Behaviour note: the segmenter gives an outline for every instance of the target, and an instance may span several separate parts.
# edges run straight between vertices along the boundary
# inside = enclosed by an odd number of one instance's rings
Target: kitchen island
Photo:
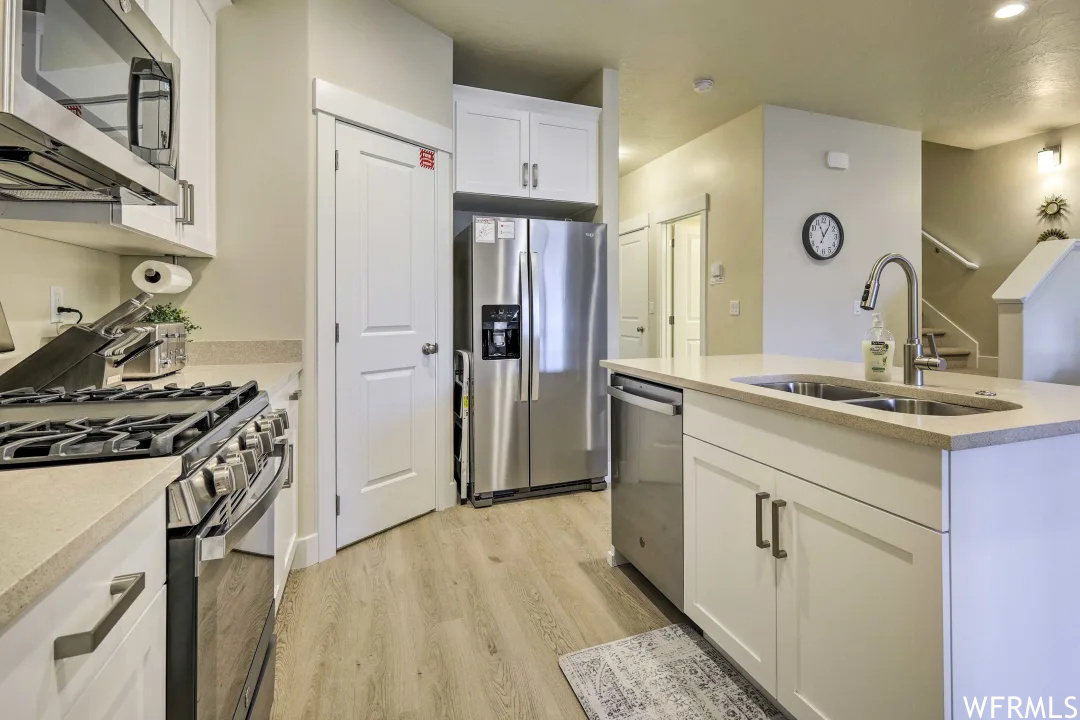
[[[969,717],[966,703],[994,696],[1030,698],[1066,718],[1080,690],[1080,622],[1075,611],[1080,576],[1068,570],[1080,545],[1080,470],[1080,388],[928,371],[924,388],[864,381],[861,364],[781,356],[754,355],[608,361],[602,364],[613,372],[683,389],[684,609],[709,638],[798,720],[901,720]],[[783,391],[786,386],[823,393],[823,387],[844,401]],[[878,408],[917,405],[924,411],[961,414],[907,414]]]

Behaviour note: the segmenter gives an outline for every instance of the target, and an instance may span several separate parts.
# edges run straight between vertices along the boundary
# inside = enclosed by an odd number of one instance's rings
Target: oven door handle
[[[199,558],[204,562],[224,559],[242,540],[246,535],[272,508],[274,502],[290,476],[291,458],[293,450],[291,444],[284,452],[275,477],[271,484],[247,511],[222,534],[199,538]]]

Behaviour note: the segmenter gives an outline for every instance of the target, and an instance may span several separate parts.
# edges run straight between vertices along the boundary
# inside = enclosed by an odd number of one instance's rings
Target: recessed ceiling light
[[[999,19],[1005,19],[1014,17],[1019,15],[1025,11],[1027,7],[1025,3],[1009,3],[1000,7],[995,11],[994,16]]]
[[[700,94],[709,92],[714,86],[714,80],[711,78],[706,77],[702,78],[694,79],[693,85],[694,91]]]

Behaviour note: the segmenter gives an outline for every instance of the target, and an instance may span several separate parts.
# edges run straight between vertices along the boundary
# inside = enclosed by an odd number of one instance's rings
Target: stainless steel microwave
[[[182,191],[177,180],[179,59],[135,0],[0,0],[0,201],[40,201],[176,205]]]

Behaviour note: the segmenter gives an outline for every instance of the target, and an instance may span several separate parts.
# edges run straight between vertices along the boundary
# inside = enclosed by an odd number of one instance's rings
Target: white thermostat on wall
[[[831,151],[826,154],[827,167],[834,169],[847,170],[849,167],[850,161],[849,154],[835,151]]]
[[[722,284],[724,281],[724,269],[722,263],[718,262],[710,264],[709,277],[709,284],[712,285]]]

